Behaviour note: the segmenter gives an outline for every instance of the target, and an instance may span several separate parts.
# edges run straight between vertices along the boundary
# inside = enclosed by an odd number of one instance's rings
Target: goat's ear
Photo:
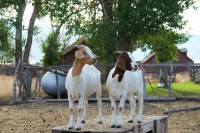
[[[78,50],[75,52],[75,57],[80,58],[78,59],[84,58],[84,55],[82,51]]]
[[[126,64],[122,57],[123,56],[119,56],[117,59],[117,61],[116,66],[123,70],[126,70]]]

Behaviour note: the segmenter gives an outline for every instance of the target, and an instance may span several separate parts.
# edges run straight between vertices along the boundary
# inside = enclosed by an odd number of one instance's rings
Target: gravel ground
[[[47,103],[31,103],[23,104],[8,106],[0,106],[0,133],[50,133],[52,128],[59,126],[68,125],[69,117],[69,111],[67,102],[49,102]],[[168,115],[168,133],[200,133],[200,109],[195,111],[191,111],[174,113]],[[163,112],[168,110],[180,108],[187,108],[195,106],[200,106],[200,103],[197,101],[175,101],[171,102],[145,102],[144,107],[143,116],[163,116]],[[86,122],[93,118],[97,118],[97,107],[96,103],[89,103],[87,117]],[[111,115],[110,103],[103,103],[103,116],[107,116]],[[130,105],[126,102],[123,115],[129,115]],[[75,113],[75,120],[76,118],[76,111]]]

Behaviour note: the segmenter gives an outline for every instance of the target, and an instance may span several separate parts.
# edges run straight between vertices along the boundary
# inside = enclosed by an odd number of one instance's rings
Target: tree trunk
[[[34,7],[31,18],[30,18],[28,30],[27,41],[25,47],[25,51],[23,57],[23,62],[25,63],[29,63],[29,57],[32,44],[33,35],[34,25],[36,18],[36,8],[34,5]]]
[[[132,52],[133,50],[136,46],[136,39],[134,38],[124,37],[120,37],[122,38],[119,38],[117,49],[117,50],[122,51],[127,51]]]
[[[167,75],[167,70],[166,66],[161,66],[160,71],[160,84],[159,82],[158,87],[168,88],[168,84]]]
[[[108,21],[112,19],[112,2],[108,0],[101,0],[101,3],[103,15],[103,22],[104,22]]]
[[[54,42],[52,43],[56,44],[57,43],[60,32],[60,30],[62,26],[64,23],[65,22],[61,22],[59,26],[58,24],[58,28],[57,26],[55,33],[54,31],[54,41],[53,39]]]
[[[15,39],[16,48],[15,51],[15,64],[17,64],[18,60],[21,59],[22,59],[22,22],[25,9],[25,3],[24,3],[20,5],[19,4],[19,9],[17,11],[17,15],[15,25],[16,30]]]
[[[55,49],[56,45],[57,45],[58,39],[60,32],[60,30],[62,26],[64,23],[65,22],[61,22],[58,26],[57,28],[56,26],[56,31],[54,32],[53,45],[52,52],[52,56],[55,56],[55,51],[56,53]]]

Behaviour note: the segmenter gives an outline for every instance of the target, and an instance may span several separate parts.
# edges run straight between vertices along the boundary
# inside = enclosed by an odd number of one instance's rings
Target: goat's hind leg
[[[135,112],[136,105],[136,101],[133,95],[128,95],[127,97],[130,103],[131,107],[130,114],[129,118],[128,123],[133,123]]]
[[[69,105],[70,113],[70,119],[68,127],[68,129],[73,129],[74,123],[74,118],[73,113],[74,105],[72,97],[68,92]]]
[[[115,98],[111,96],[110,97],[111,103],[112,117],[111,124],[111,128],[115,128],[116,124],[116,107]]]
[[[117,124],[117,128],[121,128],[122,126],[122,121],[123,117],[122,119],[123,116],[122,115],[125,101],[126,97],[126,95],[122,95],[120,99],[119,108],[118,107],[119,111],[119,112]]]
[[[142,122],[142,118],[143,106],[143,98],[142,94],[138,94],[138,98],[139,108],[138,119],[138,123],[141,123]]]
[[[76,130],[80,130],[81,128],[81,114],[82,108],[84,101],[84,97],[82,94],[79,99],[77,111],[77,119]]]
[[[87,97],[85,97],[84,100],[84,109],[82,118],[81,122],[84,123],[85,123],[87,113],[88,101]]]
[[[99,114],[98,118],[99,124],[102,124],[102,104],[101,93],[101,89],[98,89],[96,92],[96,96],[98,104],[98,110]]]

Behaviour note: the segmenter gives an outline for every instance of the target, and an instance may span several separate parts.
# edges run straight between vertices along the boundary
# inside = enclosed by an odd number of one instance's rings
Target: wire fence
[[[200,97],[200,64],[169,64],[165,63],[163,64],[140,64],[141,69],[143,70],[144,86],[145,94],[144,92],[144,97],[147,98],[174,97],[178,98],[181,97],[193,97],[197,98]],[[61,66],[56,66],[42,67],[25,64],[19,61],[18,68],[14,66],[10,65],[0,66],[0,103],[4,101],[10,101],[19,102],[26,101],[32,99],[38,100],[49,99],[61,99],[67,97],[62,97],[60,91],[56,91],[56,97],[52,97],[45,92],[41,85],[41,80],[44,74],[48,72],[51,72],[55,74],[56,89],[59,89],[59,76],[66,77],[68,70],[73,66],[69,65]],[[108,90],[106,90],[105,83],[110,70],[114,67],[114,63],[108,64],[96,64],[97,69],[101,71],[101,77],[103,97],[108,97]]]

